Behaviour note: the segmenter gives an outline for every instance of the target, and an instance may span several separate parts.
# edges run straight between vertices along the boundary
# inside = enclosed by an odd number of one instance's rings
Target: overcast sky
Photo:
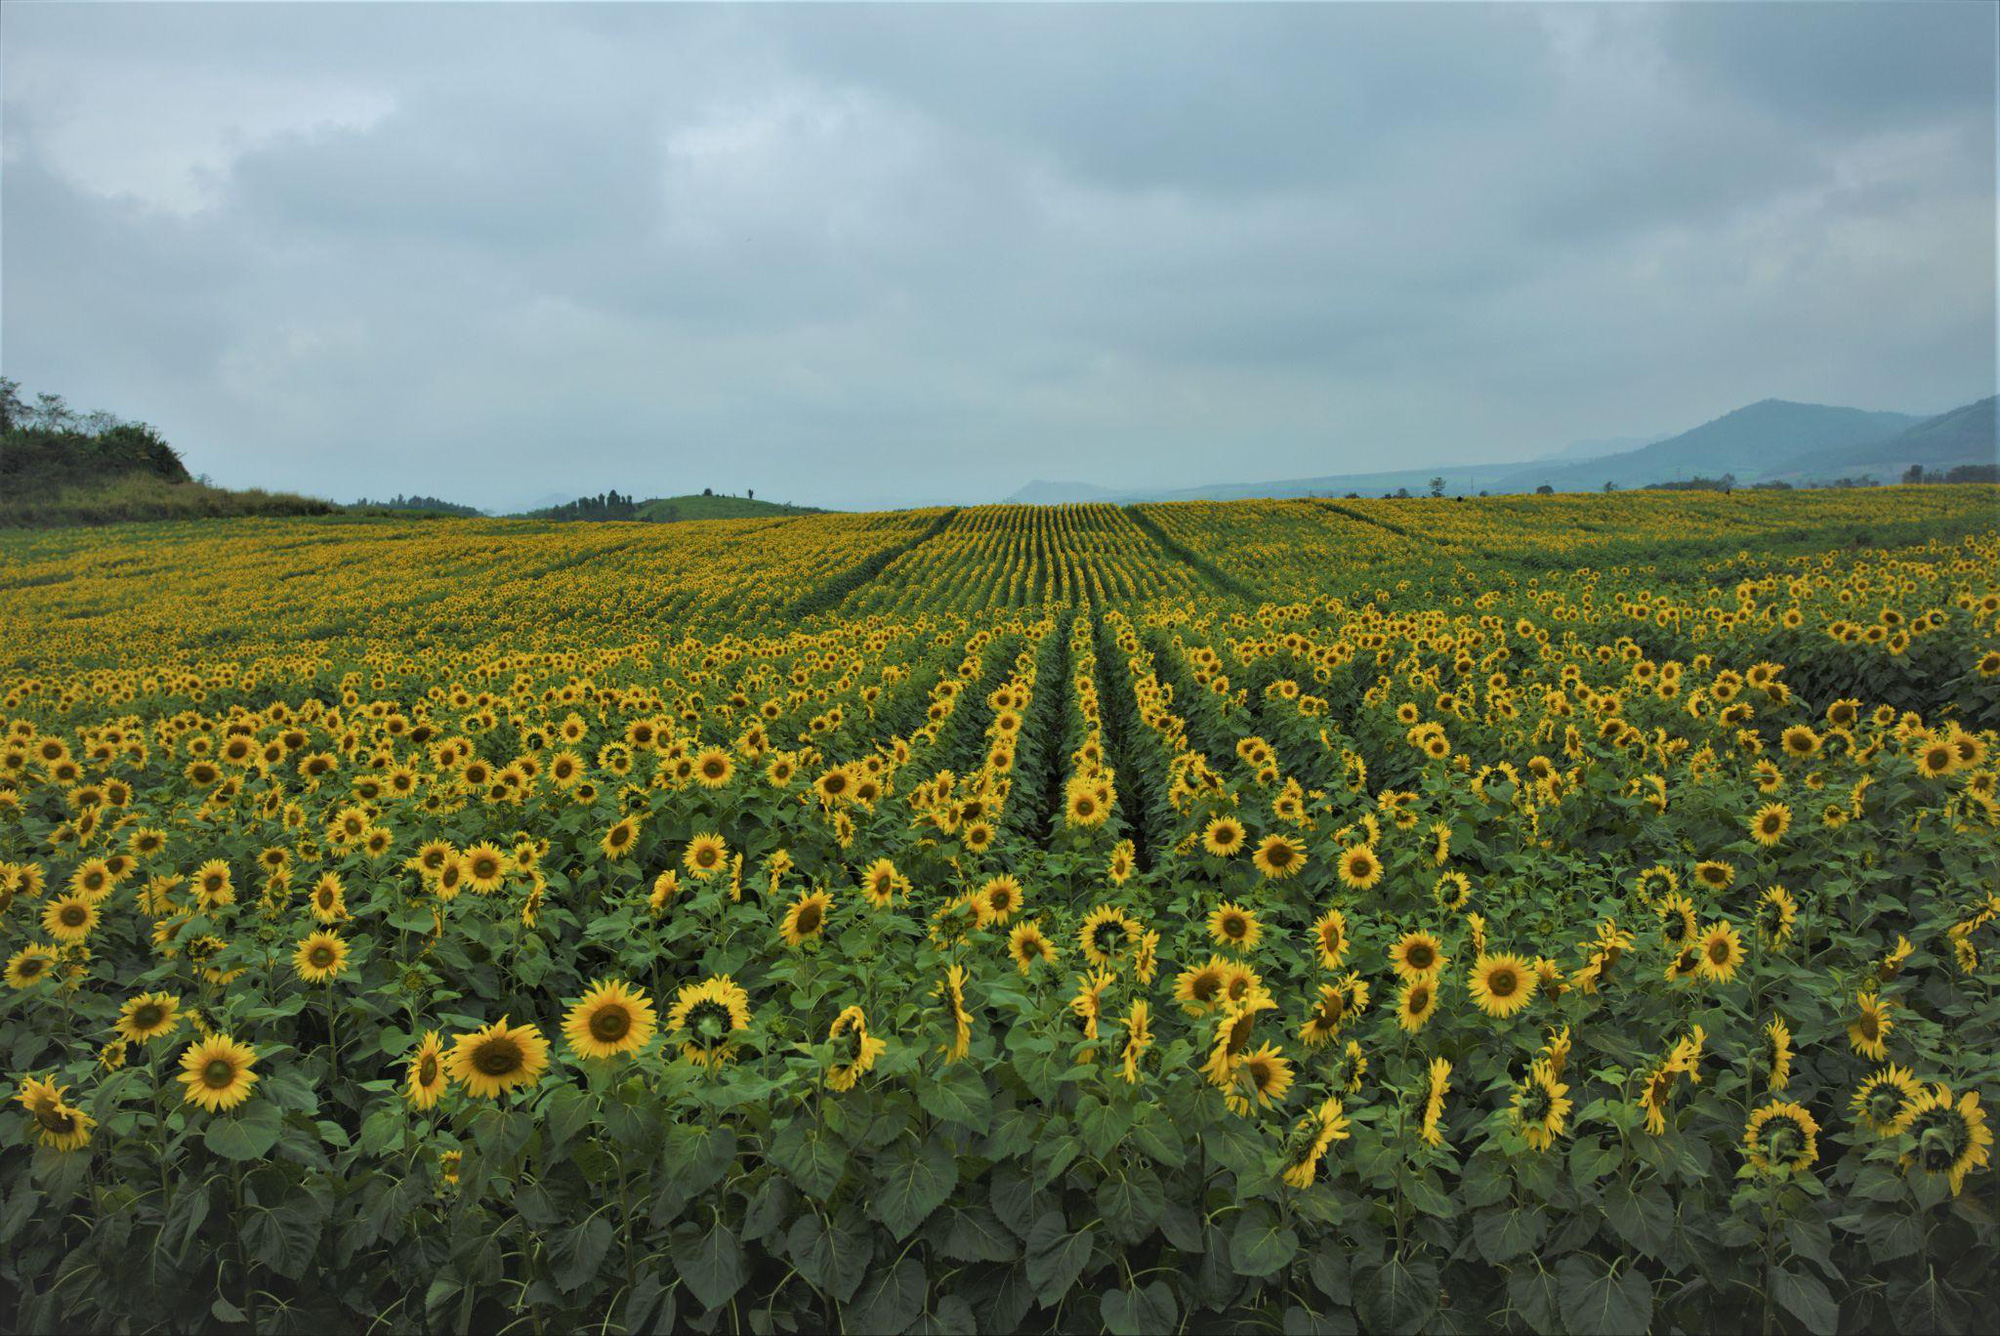
[[[152,421],[214,480],[349,498],[411,490],[503,509],[612,486],[644,496],[703,488],[839,506],[998,499],[1033,478],[1158,487],[1524,458],[1580,438],[1669,433],[1765,396],[1933,413],[1995,392],[1995,10],[1978,4],[1028,6],[142,5],[0,5],[5,157],[0,186],[0,359],[25,386]]]

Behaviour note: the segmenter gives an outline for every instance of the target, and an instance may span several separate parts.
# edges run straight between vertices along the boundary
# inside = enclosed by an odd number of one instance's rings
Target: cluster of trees
[[[612,489],[596,496],[585,496],[573,501],[530,513],[530,518],[569,521],[596,521],[629,520],[636,517],[638,503],[632,495],[619,493]]]
[[[1903,484],[1944,483],[1989,483],[2000,482],[2000,465],[1990,464],[1973,464],[1956,466],[1947,471],[1933,470],[1926,471],[1922,464],[1912,464],[1900,479]]]
[[[354,502],[351,509],[421,512],[447,515],[457,517],[478,517],[482,512],[477,508],[447,501],[428,495],[398,495],[390,500],[374,500],[363,498]]]
[[[192,481],[180,456],[153,427],[101,410],[86,413],[73,410],[59,394],[40,393],[31,404],[24,398],[19,382],[0,376],[0,479],[10,491],[48,491],[67,486],[92,485],[134,473],[175,484]]]

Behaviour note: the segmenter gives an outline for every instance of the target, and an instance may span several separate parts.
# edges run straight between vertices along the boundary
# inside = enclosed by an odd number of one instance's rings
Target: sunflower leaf
[[[1230,1253],[1239,1274],[1254,1278],[1274,1275],[1285,1268],[1297,1254],[1300,1244],[1296,1232],[1284,1224],[1269,1207],[1259,1203],[1241,1215],[1230,1241]]]
[[[909,1237],[950,1195],[958,1180],[957,1160],[948,1146],[933,1140],[918,1148],[902,1142],[896,1150],[885,1156],[877,1172],[876,1213],[900,1241]]]
[[[674,1244],[671,1254],[676,1269],[692,1294],[709,1310],[716,1309],[729,1300],[744,1283],[746,1272],[742,1250],[734,1233],[718,1218],[708,1231],[684,1236]]]
[[[1088,1264],[1093,1246],[1092,1230],[1069,1233],[1062,1211],[1051,1209],[1037,1218],[1028,1235],[1026,1262],[1027,1274],[1039,1303],[1052,1307],[1069,1291]]]
[[[1606,1267],[1600,1260],[1572,1254],[1563,1258],[1557,1269],[1561,1317],[1570,1330],[1615,1333],[1647,1331],[1651,1321],[1654,1301],[1650,1284],[1633,1268]]]
[[[882,1333],[886,1336],[900,1336],[924,1310],[926,1282],[923,1264],[913,1258],[906,1257],[890,1267],[877,1269],[862,1286],[853,1306],[843,1315],[850,1330]]]
[[[969,1063],[947,1067],[940,1077],[918,1080],[915,1093],[922,1108],[940,1121],[961,1125],[983,1134],[989,1129],[992,1118],[991,1096],[981,1075]]]
[[[1100,1311],[1107,1329],[1115,1336],[1139,1336],[1151,1332],[1173,1331],[1179,1314],[1172,1290],[1163,1282],[1155,1281],[1141,1288],[1107,1291],[1100,1296]]]
[[[205,1139],[212,1152],[234,1160],[251,1160],[263,1158],[276,1143],[283,1130],[283,1114],[275,1104],[255,1099],[239,1112],[213,1115],[205,1133]]]

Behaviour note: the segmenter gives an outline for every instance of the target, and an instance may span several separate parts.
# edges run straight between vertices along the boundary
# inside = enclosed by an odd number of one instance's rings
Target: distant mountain
[[[1123,495],[1115,490],[1090,484],[1074,482],[1035,480],[1003,499],[1003,504],[1022,504],[1049,505],[1087,502],[1108,501]]]
[[[1660,436],[1629,436],[1578,441],[1540,457],[1547,461],[1566,460],[1575,461],[1592,459],[1627,452],[1667,438]]]
[[[1688,431],[1643,447],[1595,460],[1554,466],[1529,465],[1505,478],[1495,490],[1524,493],[1545,484],[1559,491],[1598,490],[1609,480],[1623,489],[1696,477],[1718,477],[1730,473],[1746,482],[1764,475],[1776,462],[1810,454],[1827,454],[1887,440],[1921,420],[1911,415],[1768,399],[1737,410]]]
[[[1958,465],[1996,464],[1996,413],[2000,413],[2000,398],[1991,397],[1916,423],[1888,439],[1832,450],[1811,450],[1789,458],[1763,475],[1767,479],[1790,481],[1819,481],[1869,474],[1881,481],[1893,481],[1912,465],[1923,465],[1926,470],[1945,472]]]

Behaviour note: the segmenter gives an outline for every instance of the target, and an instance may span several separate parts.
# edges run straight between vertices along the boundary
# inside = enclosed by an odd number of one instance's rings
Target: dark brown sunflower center
[[[518,1043],[511,1038],[502,1036],[488,1039],[475,1048],[472,1061],[476,1069],[487,1076],[496,1077],[508,1075],[518,1070],[523,1065],[524,1055]]]
[[[1409,1010],[1413,1013],[1421,1013],[1428,1009],[1430,1001],[1430,994],[1427,988],[1419,987],[1412,990],[1409,996]]]
[[[88,918],[87,910],[82,906],[73,904],[64,906],[59,915],[61,921],[65,926],[74,928],[82,925]]]
[[[324,944],[314,945],[309,954],[309,961],[315,968],[326,969],[335,961],[336,954],[333,948]]]
[[[1435,961],[1435,953],[1429,945],[1420,943],[1411,946],[1406,954],[1406,961],[1413,970],[1429,970]]]
[[[632,1028],[632,1015],[622,1005],[613,1004],[600,1007],[589,1017],[588,1028],[593,1038],[604,1043],[613,1043],[625,1037]]]
[[[1511,969],[1496,969],[1488,976],[1488,990],[1497,998],[1511,997],[1520,987],[1520,977]]]
[[[801,907],[797,919],[797,930],[803,934],[817,931],[821,923],[821,910],[817,902],[809,902]]]
[[[426,1053],[420,1061],[418,1069],[418,1084],[427,1087],[435,1083],[439,1076],[439,1063],[436,1054]]]
[[[205,1086],[214,1089],[225,1089],[233,1083],[237,1070],[229,1059],[217,1057],[210,1060],[202,1067],[201,1078]]]
[[[143,1030],[149,1030],[161,1024],[165,1015],[165,1009],[157,1003],[148,1003],[142,1005],[133,1012],[132,1019],[134,1026]]]
[[[500,870],[498,860],[483,856],[474,860],[472,868],[472,874],[475,878],[484,880],[497,876]]]

